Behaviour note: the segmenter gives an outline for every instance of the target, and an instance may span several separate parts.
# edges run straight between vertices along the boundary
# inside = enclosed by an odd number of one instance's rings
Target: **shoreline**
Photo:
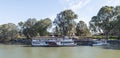
[[[31,45],[31,39],[19,39],[17,40],[4,41],[0,41],[0,44],[11,45]],[[93,44],[93,41],[95,40],[88,40],[82,39],[84,40],[79,39],[81,40],[74,40],[75,44],[76,42],[78,46],[82,46],[80,45],[84,46],[87,46]],[[113,45],[117,45],[115,44],[120,45],[120,40],[107,40],[107,42]]]

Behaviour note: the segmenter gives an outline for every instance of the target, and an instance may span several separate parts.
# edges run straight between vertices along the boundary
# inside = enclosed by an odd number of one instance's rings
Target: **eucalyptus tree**
[[[79,22],[76,27],[76,35],[79,36],[86,36],[90,34],[90,32],[87,26],[84,21],[79,21]]]
[[[12,23],[7,23],[9,24],[5,24],[1,25],[0,30],[0,37],[1,39],[0,40],[3,41],[8,41],[14,39],[16,39],[16,35],[18,34],[18,29],[16,25]]]
[[[113,30],[112,31],[116,34],[117,34],[120,40],[120,6],[116,6],[115,8],[114,19],[114,26],[115,26]]]
[[[112,30],[114,26],[111,25],[111,21],[113,21],[113,17],[115,12],[114,7],[110,6],[105,6],[101,8],[98,13],[97,16],[92,17],[92,20],[90,22],[90,26],[93,30],[94,31],[101,31],[102,30],[106,35],[107,40],[109,38],[109,34],[110,30]]]
[[[115,18],[117,19],[113,21],[114,28],[113,29],[111,32],[112,34],[117,35],[120,40],[120,15],[119,15]]]
[[[24,22],[19,22],[18,24],[20,28],[20,33],[24,34],[27,38],[30,38],[37,35],[37,33],[35,29],[32,27],[36,24],[37,20],[34,18],[28,18],[28,20]]]
[[[76,14],[71,10],[65,10],[63,11],[58,14],[57,15],[53,23],[58,27],[62,35],[67,36],[65,35],[71,36],[69,35],[74,35],[75,31],[75,27],[76,23],[75,23],[74,19],[77,19],[77,14]]]
[[[34,18],[29,18],[24,24],[24,28],[23,33],[26,37],[27,35],[27,38],[30,38],[37,35],[36,30],[32,27],[36,24],[37,20]]]
[[[97,16],[93,16],[89,23],[90,25],[90,29],[93,33],[96,32],[101,32],[101,27],[100,29],[101,25],[100,27],[101,23],[102,22],[98,22],[100,21]]]
[[[56,36],[61,36],[62,35],[59,28],[56,26],[53,28],[53,32],[55,33],[52,33]]]
[[[35,27],[35,29],[39,34],[40,36],[44,36],[48,34],[48,29],[52,27],[52,23],[51,19],[47,18],[43,19],[42,19],[36,23],[33,27],[34,29]]]
[[[24,22],[20,21],[18,24],[19,32],[20,36],[22,36],[24,28]]]
[[[115,13],[113,14],[117,16],[120,15],[120,6],[116,6],[115,9]]]
[[[38,21],[34,18],[27,18],[29,19],[25,22],[24,27],[26,28],[30,28]]]

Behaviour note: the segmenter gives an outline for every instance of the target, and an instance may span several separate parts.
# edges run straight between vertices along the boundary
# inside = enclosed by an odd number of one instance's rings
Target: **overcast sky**
[[[56,14],[57,14],[66,9],[72,9],[77,15],[78,13],[79,18],[75,20],[77,22],[81,20],[82,20],[88,24],[89,20],[90,22],[91,17],[96,15],[101,7],[106,6],[106,5],[109,6],[113,6],[120,5],[120,0],[0,0],[0,24],[10,23],[14,23],[16,24],[20,21],[25,21],[29,18],[34,18],[38,19],[38,20],[43,18],[47,18],[47,17],[52,19],[53,21],[56,16]]]

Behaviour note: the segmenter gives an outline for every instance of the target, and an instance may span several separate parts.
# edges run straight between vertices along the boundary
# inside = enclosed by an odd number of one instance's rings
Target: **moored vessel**
[[[32,40],[31,44],[33,45],[31,46],[41,46],[50,47],[54,47],[67,46],[76,46],[77,45],[74,41],[74,40],[69,38],[65,38],[51,37],[34,37]]]

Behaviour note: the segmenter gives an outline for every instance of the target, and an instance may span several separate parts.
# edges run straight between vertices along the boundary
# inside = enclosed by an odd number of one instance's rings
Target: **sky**
[[[38,20],[46,18],[51,18],[52,21],[54,21],[54,19],[58,13],[67,9],[71,9],[72,10],[78,15],[78,19],[75,19],[76,22],[79,22],[80,20],[84,21],[88,26],[90,19],[91,21],[91,17],[95,16],[95,14],[96,16],[101,7],[106,6],[106,5],[109,6],[115,6],[120,5],[120,0],[0,0],[0,25],[3,24],[10,23],[14,23],[16,24],[21,21],[25,21],[29,18],[36,18]]]

